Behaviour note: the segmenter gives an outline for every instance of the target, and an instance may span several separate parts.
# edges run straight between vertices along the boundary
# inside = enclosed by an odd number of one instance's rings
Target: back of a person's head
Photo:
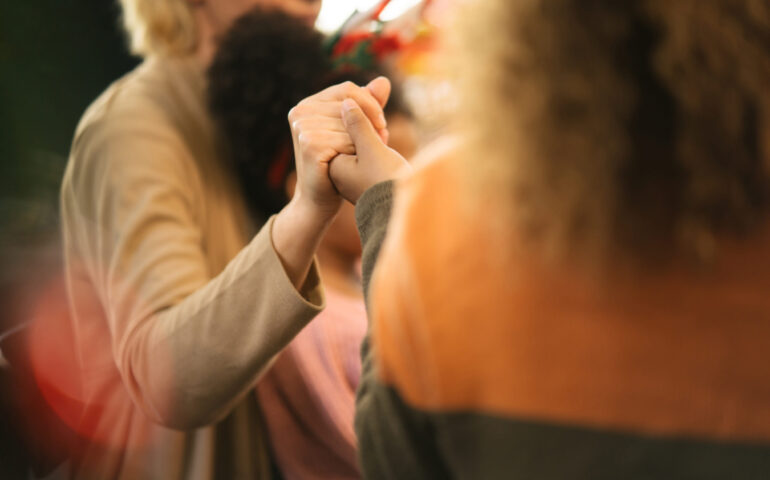
[[[208,101],[210,110],[223,140],[230,166],[240,182],[249,207],[255,217],[278,213],[288,200],[285,186],[287,179],[294,169],[290,130],[287,119],[288,111],[303,99],[327,87],[348,81],[362,86],[387,72],[375,69],[363,69],[351,64],[333,69],[333,63],[323,49],[323,38],[320,33],[304,24],[301,20],[275,9],[256,7],[236,21],[222,39],[208,72]],[[387,116],[396,115],[412,118],[412,114],[396,81],[384,111]]]
[[[123,24],[129,39],[129,45],[131,53],[143,56],[160,55],[175,56],[189,54],[193,52],[198,42],[196,26],[190,5],[186,0],[120,0]]]
[[[234,172],[241,184],[248,206],[254,215],[261,216],[277,213],[286,203],[285,181],[293,166],[290,130],[287,119],[288,111],[303,99],[317,92],[325,86],[324,80],[331,72],[331,63],[323,52],[323,38],[321,34],[298,19],[280,11],[257,7],[238,19],[222,39],[208,72],[208,104],[227,151],[226,155]]]
[[[461,26],[462,73],[459,88],[462,98],[459,119],[470,134],[476,158],[488,158],[469,167],[479,179],[504,178],[516,227],[530,244],[560,256],[577,254],[583,258],[621,257],[637,262],[688,257],[707,261],[715,255],[720,237],[750,233],[766,220],[770,122],[770,36],[770,3],[747,0],[667,0],[635,1],[597,0],[481,0]]]

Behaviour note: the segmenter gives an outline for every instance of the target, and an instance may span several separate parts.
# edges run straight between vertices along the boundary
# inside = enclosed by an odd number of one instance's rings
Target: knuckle
[[[306,114],[307,110],[307,104],[305,99],[293,107],[289,112],[289,116],[296,118],[300,117]]]
[[[293,124],[295,123],[295,119],[299,116],[299,106],[292,107],[288,114],[288,118],[289,122]]]
[[[355,95],[358,92],[359,88],[356,84],[351,81],[347,81],[342,84],[343,90],[344,93],[349,96]]]
[[[300,146],[304,151],[308,152],[312,152],[316,150],[319,144],[319,140],[316,134],[309,132],[302,132],[298,138]]]
[[[350,125],[361,126],[366,119],[363,115],[361,115],[359,111],[353,111],[346,119],[346,123]]]

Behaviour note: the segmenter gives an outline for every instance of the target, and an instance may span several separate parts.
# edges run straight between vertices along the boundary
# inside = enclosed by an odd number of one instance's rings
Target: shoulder
[[[462,214],[460,206],[463,199],[465,188],[462,169],[458,168],[456,153],[458,149],[458,139],[448,138],[429,145],[413,161],[414,169],[410,175],[400,180],[395,188],[393,213],[388,235],[390,248],[408,252],[414,261],[419,263],[431,261],[426,255],[435,251],[435,247],[457,239],[457,236],[447,236],[447,228],[461,220],[457,217]]]
[[[103,134],[113,137],[128,133],[144,132],[153,136],[174,136],[191,144],[209,132],[204,97],[205,84],[201,69],[192,58],[150,58],[111,85],[87,108],[76,129],[72,150],[95,137],[100,139]]]
[[[168,87],[161,68],[154,61],[145,61],[134,70],[112,84],[87,108],[78,125],[72,144],[67,172],[109,170],[120,176],[145,166],[160,170],[171,167],[190,155],[183,133],[170,114],[168,106],[164,102]],[[65,183],[81,176],[65,175]]]
[[[458,143],[457,139],[443,139],[426,147],[412,162],[413,170],[407,175],[397,181],[394,190],[394,204],[385,247],[418,253],[415,249],[420,250],[420,246],[413,243],[416,238],[415,233],[420,233],[419,237],[425,240],[439,240],[433,235],[440,235],[441,226],[453,221],[462,193],[462,172],[457,166],[455,155]]]
[[[461,141],[458,137],[445,137],[434,142],[425,147],[412,161],[413,170],[411,174],[401,180],[397,187],[398,196],[409,198],[419,192],[424,194],[433,191],[453,187],[457,180],[455,164],[456,152],[460,149]]]
[[[443,407],[466,394],[473,395],[477,376],[469,360],[485,356],[486,334],[495,339],[498,322],[509,323],[509,312],[519,300],[511,301],[511,295],[527,267],[516,258],[512,227],[500,222],[502,198],[480,187],[473,173],[476,159],[467,157],[463,142],[449,141],[430,147],[426,155],[420,159],[412,175],[399,184],[396,191],[392,220],[371,288],[371,306],[374,349],[381,380],[397,389],[408,402],[428,408]]]
[[[414,171],[397,184],[391,221],[374,276],[371,289],[371,310],[373,325],[373,337],[381,380],[404,389],[406,382],[422,395],[431,395],[432,380],[423,376],[429,372],[420,366],[435,365],[438,359],[432,357],[430,343],[436,332],[434,320],[441,316],[443,308],[451,308],[453,300],[461,294],[462,285],[470,279],[458,276],[458,266],[469,247],[463,218],[467,215],[461,206],[466,192],[462,172],[454,158],[454,142],[443,142],[429,147],[417,158]]]
[[[458,190],[461,186],[461,172],[456,168],[455,155],[457,139],[443,139],[426,147],[412,162],[413,169],[410,174],[400,179],[395,185],[393,211],[388,231],[388,238],[391,244],[399,244],[398,248],[402,250],[406,247],[420,249],[420,245],[412,244],[415,239],[413,229],[419,229],[419,237],[425,241],[436,240],[432,237],[440,233],[435,227],[450,222],[456,211],[455,207],[458,200]]]
[[[129,123],[134,122],[138,124],[143,121],[156,122],[162,122],[164,118],[162,105],[158,98],[161,93],[156,90],[162,85],[161,76],[156,61],[147,60],[133,70],[114,82],[100,95],[91,103],[82,116],[75,133],[75,143],[91,130],[110,126],[116,123]]]
[[[197,165],[186,137],[169,112],[162,98],[167,92],[167,80],[156,64],[145,62],[109,87],[88,107],[77,127],[61,188],[63,209],[73,208],[82,211],[90,211],[107,198],[117,198],[126,193],[134,195],[146,190],[147,185],[160,185],[183,194],[189,190],[189,185],[198,185]]]

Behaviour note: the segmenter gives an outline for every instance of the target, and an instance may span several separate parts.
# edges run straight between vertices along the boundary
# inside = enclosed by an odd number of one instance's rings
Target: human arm
[[[412,409],[405,403],[396,390],[382,382],[378,374],[370,339],[371,325],[361,347],[362,375],[357,393],[355,427],[359,445],[359,458],[364,478],[372,479],[429,478],[449,478],[434,443],[433,430],[430,419],[427,415]],[[362,261],[363,285],[368,307],[370,304],[369,289],[373,272],[386,234],[393,203],[393,181],[385,181],[372,186],[361,196],[356,205],[356,218],[363,249]]]
[[[106,368],[101,359],[110,358],[122,377],[122,387],[149,418],[169,427],[187,429],[211,423],[226,413],[274,356],[322,307],[324,298],[315,272],[303,298],[287,277],[270,239],[272,219],[221,272],[211,272],[202,225],[204,213],[200,186],[203,181],[192,156],[177,133],[161,121],[138,121],[113,117],[93,123],[77,136],[62,194],[62,204],[68,267],[85,272],[71,287],[73,307],[86,351],[79,353],[88,360],[89,377]],[[107,330],[98,329],[99,316],[103,316]],[[102,349],[109,351],[103,356],[94,351]]]
[[[88,360],[89,382],[107,368],[116,368],[121,375],[121,386],[140,409],[152,420],[173,428],[188,429],[206,425],[222,417],[251,386],[276,353],[323,307],[323,297],[316,269],[312,267],[314,250],[329,218],[318,218],[305,208],[299,213],[289,206],[271,220],[221,272],[211,272],[203,228],[206,214],[220,214],[203,208],[203,184],[215,181],[200,170],[182,135],[160,115],[144,107],[141,112],[104,117],[88,123],[77,136],[62,194],[63,220],[70,266],[79,273],[73,284],[74,308],[86,349],[81,355]],[[313,155],[299,155],[298,159],[314,162]],[[321,186],[311,185],[302,192],[312,193]],[[229,191],[212,194],[227,199]]]
[[[310,267],[313,255],[323,235],[339,209],[342,199],[330,179],[330,161],[341,154],[353,154],[355,149],[341,117],[343,100],[350,99],[360,102],[362,115],[379,129],[379,136],[385,135],[386,122],[382,110],[390,93],[390,82],[381,76],[365,87],[360,87],[350,82],[330,87],[300,102],[289,114],[298,174],[298,181],[294,197],[277,218],[273,238],[277,251],[288,274],[295,286],[300,287]]]
[[[362,374],[357,393],[355,426],[359,447],[359,458],[364,478],[377,479],[422,478],[448,478],[448,474],[435,445],[431,420],[427,415],[412,409],[404,402],[397,391],[383,382],[379,374],[369,332],[361,347]],[[362,269],[364,294],[371,315],[370,283],[387,231],[393,203],[394,179],[409,172],[410,168],[403,158],[384,144],[356,105],[348,102],[342,116],[356,148],[356,156],[339,156],[332,161],[331,177],[341,194],[356,205],[356,220],[362,244]]]

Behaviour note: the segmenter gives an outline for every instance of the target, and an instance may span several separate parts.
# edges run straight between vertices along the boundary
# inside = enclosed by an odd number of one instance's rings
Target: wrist
[[[302,289],[312,262],[313,257],[326,231],[331,224],[336,212],[329,212],[303,201],[301,197],[296,196],[278,213],[273,223],[272,234],[273,246],[290,280],[298,290]]]
[[[303,225],[312,230],[325,230],[331,223],[334,219],[340,207],[339,203],[327,206],[321,206],[301,194],[301,192],[297,192],[292,198],[286,208],[290,213],[290,215],[298,224]]]
[[[382,170],[377,171],[368,179],[368,183],[364,185],[361,194],[373,187],[381,183],[391,181],[396,181],[409,175],[412,170],[412,166],[399,155],[395,155],[390,159],[391,161],[384,165]]]

